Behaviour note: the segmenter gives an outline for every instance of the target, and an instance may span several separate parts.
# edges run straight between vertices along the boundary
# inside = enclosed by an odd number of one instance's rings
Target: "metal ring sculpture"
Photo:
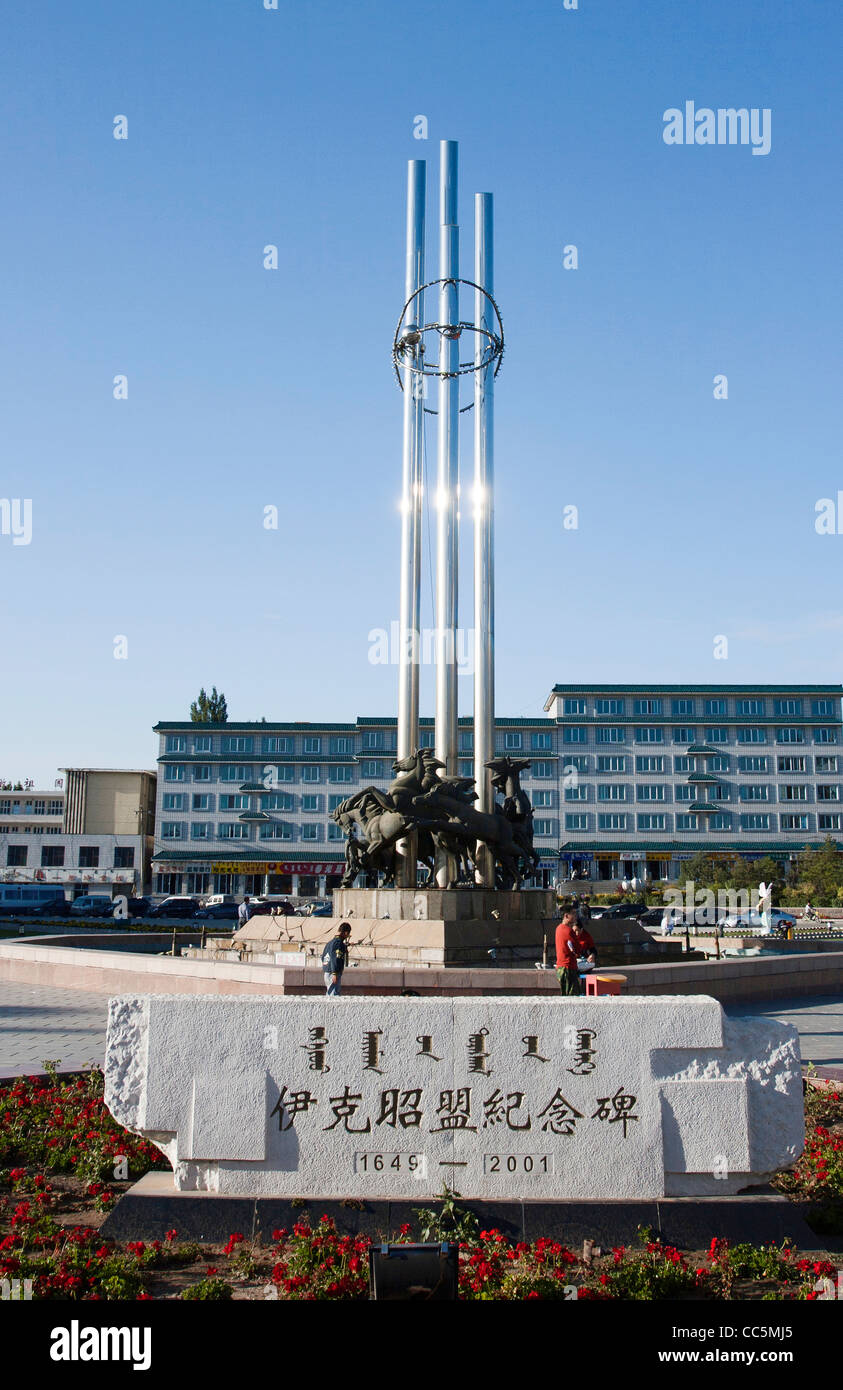
[[[460,278],[445,278],[431,281],[421,286],[404,305],[395,333],[392,352],[393,363],[400,386],[403,392],[402,368],[420,376],[447,378],[476,372],[494,364],[494,377],[498,375],[502,362],[504,350],[504,330],[501,314],[497,304],[489,293],[474,282]],[[461,321],[457,325],[432,323],[410,329],[403,328],[409,307],[425,291],[437,285],[457,285],[461,284],[480,292],[493,308],[498,331],[494,332],[472,323]],[[461,362],[455,372],[440,371],[438,363],[427,367],[424,361],[424,334],[435,331],[445,338],[460,338],[463,332],[479,335],[486,341],[480,362]],[[409,349],[418,354],[419,360],[408,360]]]

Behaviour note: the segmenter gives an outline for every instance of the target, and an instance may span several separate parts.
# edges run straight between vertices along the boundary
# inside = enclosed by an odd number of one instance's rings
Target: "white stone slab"
[[[693,1194],[726,1195],[762,1181],[798,1157],[804,1136],[798,1033],[792,1027],[762,1019],[727,1020],[716,1000],[705,997],[535,999],[492,997],[430,999],[374,996],[336,999],[153,995],[111,999],[106,1059],[106,1101],[118,1122],[153,1139],[173,1163],[177,1188],[232,1194],[430,1199],[447,1183],[468,1198],[611,1199]]]

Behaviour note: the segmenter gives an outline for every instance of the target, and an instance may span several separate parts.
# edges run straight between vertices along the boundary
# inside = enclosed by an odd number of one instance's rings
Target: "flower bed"
[[[306,1219],[275,1233],[270,1247],[249,1243],[236,1231],[222,1248],[181,1241],[172,1229],[163,1241],[115,1243],[102,1239],[97,1228],[128,1182],[166,1163],[156,1147],[118,1127],[103,1105],[101,1072],[61,1080],[50,1066],[47,1079],[21,1078],[0,1085],[0,1279],[19,1282],[36,1299],[86,1300],[189,1299],[359,1300],[368,1298],[368,1237],[342,1234],[326,1215],[312,1226]],[[512,1244],[497,1230],[479,1230],[474,1216],[447,1193],[439,1210],[419,1209],[414,1223],[390,1234],[393,1241],[456,1239],[460,1246],[459,1295],[464,1300],[728,1300],[746,1298],[811,1300],[826,1296],[837,1273],[822,1250],[806,1256],[787,1243],[757,1247],[714,1239],[707,1251],[687,1252],[663,1244],[644,1230],[636,1247],[598,1251],[589,1241],[578,1253],[549,1238]],[[782,1192],[814,1200],[820,1230],[824,1219],[831,1230],[843,1206],[843,1098],[836,1089],[811,1089],[806,1104],[808,1138],[805,1153],[793,1170],[776,1180]]]

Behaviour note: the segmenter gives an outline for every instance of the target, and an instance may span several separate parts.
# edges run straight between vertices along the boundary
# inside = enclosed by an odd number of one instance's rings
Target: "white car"
[[[777,928],[795,926],[796,920],[795,915],[791,912],[773,908],[766,914],[767,920],[756,910],[740,914],[728,914],[717,923],[721,930],[743,930],[754,935],[761,934],[769,935]]]

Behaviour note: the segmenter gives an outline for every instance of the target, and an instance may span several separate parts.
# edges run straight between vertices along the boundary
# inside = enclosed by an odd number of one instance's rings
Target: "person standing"
[[[556,971],[562,995],[579,995],[582,993],[577,965],[577,947],[575,935],[576,914],[574,908],[566,908],[555,932],[556,956]]]
[[[238,926],[241,928],[247,924],[251,916],[250,899],[247,894],[238,909]]]
[[[327,943],[322,954],[322,962],[327,996],[340,996],[342,987],[342,975],[348,960],[348,945],[351,934],[350,923],[344,922],[339,925],[338,934]]]

